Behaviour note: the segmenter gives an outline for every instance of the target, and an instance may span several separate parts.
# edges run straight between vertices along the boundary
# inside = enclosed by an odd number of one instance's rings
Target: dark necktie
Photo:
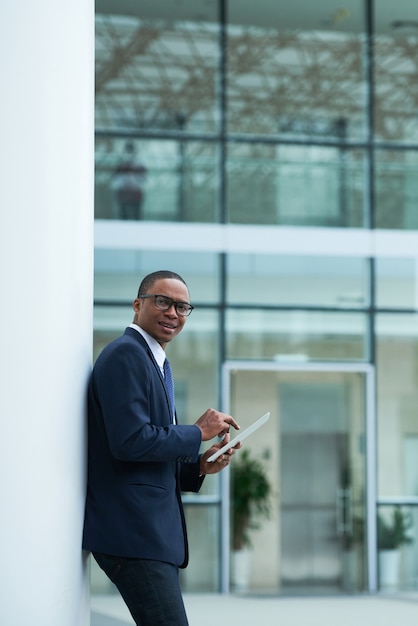
[[[173,380],[171,367],[169,362],[167,358],[166,358],[163,365],[164,377],[165,386],[169,396],[172,410],[173,423],[175,419],[175,407],[174,388],[174,384]]]

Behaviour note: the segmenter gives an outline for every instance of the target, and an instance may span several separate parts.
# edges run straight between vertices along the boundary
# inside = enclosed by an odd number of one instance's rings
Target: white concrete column
[[[93,0],[73,0],[69,2],[20,0],[16,2],[0,2],[0,408],[0,623],[9,626],[83,626],[89,623],[88,581],[81,546],[85,482],[85,386],[91,362],[93,257],[93,108],[94,12]]]

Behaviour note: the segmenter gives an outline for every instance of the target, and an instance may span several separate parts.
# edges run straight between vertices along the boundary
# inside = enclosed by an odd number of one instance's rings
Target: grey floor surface
[[[207,594],[188,594],[184,596],[190,626],[213,626],[217,624],[236,624],[242,626],[418,626],[418,593],[401,594],[319,597],[267,597]],[[93,596],[91,600],[91,626],[126,626],[134,624],[128,611],[119,596]]]

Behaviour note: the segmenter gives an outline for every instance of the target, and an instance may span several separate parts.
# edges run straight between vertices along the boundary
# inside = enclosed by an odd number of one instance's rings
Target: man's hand
[[[196,422],[195,425],[199,427],[202,433],[202,441],[207,441],[218,435],[220,437],[229,433],[230,426],[232,426],[239,431],[240,427],[233,417],[227,414],[219,412],[212,408],[208,408],[205,412]]]
[[[230,435],[226,434],[224,439],[212,446],[201,456],[200,463],[200,475],[209,474],[213,474],[217,473],[228,466],[235,451],[241,448],[241,442],[237,443],[234,447],[230,449],[225,453],[220,456],[213,462],[207,462],[207,458],[208,458],[227,443],[230,441]]]

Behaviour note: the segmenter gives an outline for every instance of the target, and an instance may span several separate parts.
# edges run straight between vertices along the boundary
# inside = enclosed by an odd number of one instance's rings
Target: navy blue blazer
[[[199,450],[201,442],[201,431],[196,425],[172,425],[170,404],[161,372],[146,341],[136,330],[128,327],[123,335],[108,345],[99,355],[90,378],[88,392],[88,477],[83,542],[83,548],[90,551],[125,557],[146,558],[168,562],[184,568],[188,561],[187,535],[180,491],[198,491],[203,480],[199,476]]]

